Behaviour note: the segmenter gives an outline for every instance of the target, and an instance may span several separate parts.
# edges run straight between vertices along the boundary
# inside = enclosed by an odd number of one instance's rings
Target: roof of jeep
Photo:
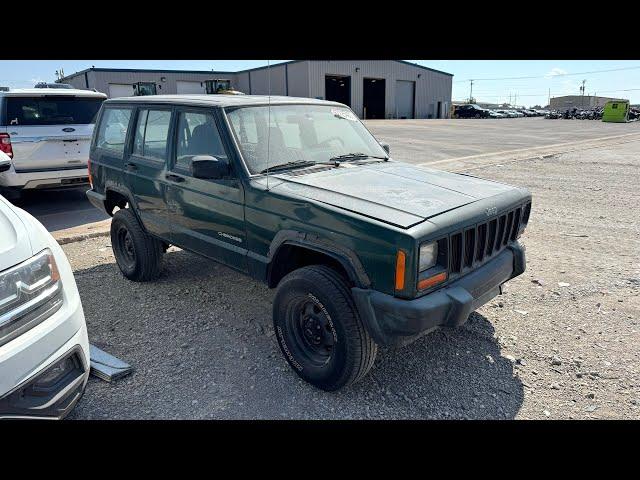
[[[258,105],[275,104],[311,104],[345,106],[337,102],[300,97],[253,95],[197,94],[195,95],[157,95],[126,97],[121,97],[108,100],[104,103],[135,103],[192,104],[221,107],[228,107]]]

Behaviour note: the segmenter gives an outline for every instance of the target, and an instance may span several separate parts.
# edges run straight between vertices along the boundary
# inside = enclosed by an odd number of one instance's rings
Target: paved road
[[[483,120],[372,120],[365,123],[376,137],[390,143],[393,158],[414,163],[422,163],[466,156],[542,146],[640,132],[640,123],[616,124],[593,121],[563,120],[548,120],[541,118],[522,118],[518,119]],[[84,194],[86,187],[76,189],[36,192],[29,193],[18,205],[35,215],[51,232],[101,220],[107,217],[90,205]]]
[[[52,232],[102,220],[108,217],[90,204],[85,195],[88,185],[77,188],[69,189],[34,191],[26,192],[20,200],[14,203],[36,217],[48,230]]]
[[[640,132],[640,123],[607,123],[585,120],[551,120],[538,117],[534,118],[500,119],[402,120],[367,120],[366,125],[377,138],[390,143],[392,156],[396,159],[413,163],[426,163],[444,159],[538,147],[563,143],[590,140],[598,138]]]

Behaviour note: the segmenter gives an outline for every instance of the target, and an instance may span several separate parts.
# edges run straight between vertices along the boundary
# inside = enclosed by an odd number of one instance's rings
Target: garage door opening
[[[365,78],[363,81],[363,117],[366,119],[385,119],[385,79],[369,79]]]
[[[110,83],[108,86],[109,94],[109,98],[129,97],[135,95],[134,86],[131,84],[121,84]]]
[[[398,80],[396,84],[396,118],[405,119],[415,119],[414,114],[415,82],[411,81]]]
[[[177,94],[205,94],[206,92],[203,82],[195,81],[177,81],[176,86]]]
[[[334,101],[350,106],[351,104],[351,78],[348,76],[325,75],[325,100]]]

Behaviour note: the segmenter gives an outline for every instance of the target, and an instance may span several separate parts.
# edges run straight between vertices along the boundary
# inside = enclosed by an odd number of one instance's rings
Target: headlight
[[[420,245],[419,256],[419,272],[424,271],[432,267],[436,264],[438,255],[438,247],[437,242],[426,244]]]
[[[59,273],[53,254],[48,248],[31,258],[19,264],[0,273],[0,345],[8,341],[47,318],[60,308],[62,301],[62,284]]]

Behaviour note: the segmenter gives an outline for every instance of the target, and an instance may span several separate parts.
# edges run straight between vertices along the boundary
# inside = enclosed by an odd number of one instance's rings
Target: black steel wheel
[[[334,391],[357,381],[366,375],[375,360],[377,347],[367,332],[358,315],[346,280],[334,270],[326,266],[316,265],[301,268],[290,273],[280,282],[273,306],[273,319],[277,340],[285,358],[299,376],[316,387],[329,391]]]
[[[121,209],[114,214],[111,224],[111,237],[112,247],[117,265],[125,277],[134,281],[147,281],[155,279],[159,276],[163,251],[162,242],[144,232],[136,217],[130,209]]]

